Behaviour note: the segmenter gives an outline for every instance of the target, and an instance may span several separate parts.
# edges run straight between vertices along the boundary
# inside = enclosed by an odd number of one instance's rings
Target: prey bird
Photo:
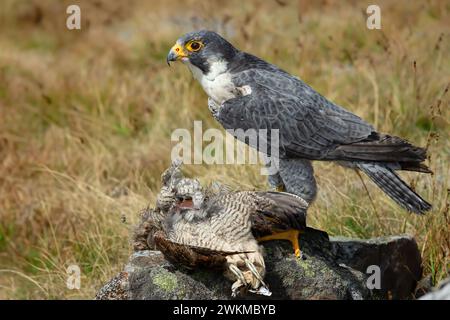
[[[161,251],[169,261],[193,269],[201,267],[224,269],[226,277],[235,281],[232,286],[232,293],[234,297],[241,288],[249,287],[251,292],[270,296],[270,292],[264,281],[265,267],[263,251],[258,242],[283,239],[292,242],[296,256],[301,255],[297,237],[306,227],[306,209],[308,204],[300,197],[287,193],[247,191],[230,191],[223,189],[216,191],[211,188],[204,189],[197,180],[183,177],[180,171],[180,164],[175,162],[162,176],[162,187],[157,199],[156,210],[151,213],[148,219],[153,226],[146,231],[148,245]]]
[[[362,171],[395,202],[407,210],[419,214],[431,210],[431,205],[411,189],[395,171],[402,170],[431,173],[427,166],[423,164],[426,158],[426,149],[414,146],[402,138],[378,132],[374,127],[346,109],[328,100],[305,83],[300,79],[253,55],[239,50],[217,33],[210,31],[199,31],[186,34],[179,38],[171,49],[167,57],[167,63],[178,60],[187,65],[208,96],[208,106],[214,117],[225,129],[242,130],[254,129],[259,133],[259,129],[279,130],[279,168],[277,173],[269,176],[269,183],[274,188],[298,195],[310,204],[315,198],[317,191],[311,160],[333,161],[341,165]],[[253,147],[257,147],[240,135],[234,136]]]

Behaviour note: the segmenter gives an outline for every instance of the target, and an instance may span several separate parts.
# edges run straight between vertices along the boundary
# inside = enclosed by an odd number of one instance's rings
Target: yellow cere
[[[184,58],[182,57],[187,57],[187,55],[184,49],[180,44],[176,43],[171,49],[171,51],[175,52],[177,56],[177,59]]]

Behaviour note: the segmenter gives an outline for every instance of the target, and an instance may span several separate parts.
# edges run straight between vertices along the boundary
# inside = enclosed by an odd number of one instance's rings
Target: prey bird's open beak
[[[170,49],[170,50],[167,56],[166,61],[169,66],[170,66],[170,62],[179,60],[185,57],[187,57],[187,55],[182,46],[177,43]]]

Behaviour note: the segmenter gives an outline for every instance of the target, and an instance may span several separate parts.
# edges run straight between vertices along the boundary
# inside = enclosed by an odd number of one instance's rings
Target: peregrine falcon
[[[153,227],[149,229],[147,241],[151,247],[155,247],[162,252],[169,261],[193,268],[200,266],[225,269],[225,276],[235,281],[231,287],[234,296],[241,287],[250,287],[251,291],[261,294],[269,294],[269,290],[264,282],[265,266],[262,249],[257,242],[282,239],[292,241],[296,256],[301,255],[297,237],[306,227],[306,213],[307,203],[298,196],[287,193],[247,191],[214,191],[208,187],[205,191],[196,179],[184,178],[180,171],[180,164],[174,163],[162,176],[163,185],[157,199],[157,207],[150,218]]]
[[[316,184],[311,160],[334,161],[341,165],[362,171],[395,202],[410,212],[423,213],[431,209],[431,205],[412,190],[395,171],[403,170],[432,173],[422,162],[426,159],[426,149],[414,146],[402,138],[377,132],[374,127],[342,107],[328,100],[310,87],[300,79],[257,57],[239,50],[215,32],[209,31],[200,31],[186,34],[177,40],[167,56],[167,63],[179,60],[187,65],[208,96],[208,107],[217,121],[226,129],[257,129],[279,129],[279,169],[277,174],[269,176],[269,182],[272,186],[300,196],[310,204],[316,196]],[[235,137],[252,146],[250,142],[236,134]]]

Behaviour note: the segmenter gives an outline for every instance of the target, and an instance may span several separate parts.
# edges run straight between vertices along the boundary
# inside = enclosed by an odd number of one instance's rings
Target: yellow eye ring
[[[199,41],[193,40],[187,43],[185,47],[186,47],[186,49],[192,52],[194,52],[198,51],[203,47],[203,43]]]

